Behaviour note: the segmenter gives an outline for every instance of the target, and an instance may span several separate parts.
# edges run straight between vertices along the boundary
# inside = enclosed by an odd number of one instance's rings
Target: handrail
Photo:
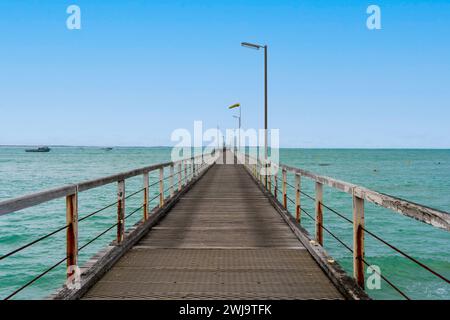
[[[301,225],[301,212],[305,214],[314,221],[316,230],[315,239],[318,244],[323,246],[323,229],[353,254],[353,270],[354,278],[360,286],[364,289],[364,265],[370,266],[364,257],[364,233],[368,234],[414,263],[449,284],[449,279],[390,243],[373,233],[364,226],[364,201],[367,201],[444,230],[450,231],[450,213],[438,210],[385,194],[381,193],[353,184],[324,176],[321,176],[305,170],[282,164],[276,164],[264,161],[246,154],[238,153],[237,155],[250,173],[268,192],[272,193],[271,185],[273,175],[275,180],[274,197],[278,201],[278,183],[282,183],[282,207],[288,212],[288,201],[296,207],[296,222]],[[323,203],[323,189],[324,185],[352,195],[353,199],[353,221],[331,207]],[[323,223],[323,207],[329,210],[353,225],[353,249],[331,232]],[[301,177],[306,177],[315,182],[316,197],[311,196],[301,190]],[[315,203],[315,217],[302,208],[300,195],[304,195]],[[406,299],[411,299],[386,277],[380,274],[381,278]],[[293,188],[296,194],[295,200],[291,199],[287,194],[286,186]],[[287,180],[287,172],[295,174],[295,185],[290,184]],[[270,170],[267,179],[262,177],[269,166],[274,166],[273,171]],[[282,179],[277,175],[281,167]]]
[[[321,184],[358,197],[380,206],[397,212],[401,214],[444,230],[450,231],[450,213],[423,205],[417,203],[379,192],[354,184],[329,177],[316,174],[309,171],[283,164],[272,164],[287,171],[310,179]],[[246,153],[245,157],[259,162],[261,161],[247,154]]]
[[[203,157],[200,155],[195,157],[187,158],[174,162],[168,162],[144,167],[116,174],[82,182],[77,184],[73,184],[61,187],[54,188],[30,194],[0,202],[0,216],[11,213],[34,206],[53,200],[80,192],[95,188],[144,174],[158,169],[167,167],[171,165],[175,165],[183,161],[191,161]]]

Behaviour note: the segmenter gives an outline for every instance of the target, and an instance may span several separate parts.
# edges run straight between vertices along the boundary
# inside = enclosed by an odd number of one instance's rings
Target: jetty
[[[364,254],[365,237],[370,236],[449,285],[449,279],[372,232],[364,223],[364,203],[368,202],[450,232],[450,217],[448,213],[294,167],[281,164],[264,163],[261,159],[227,149],[213,151],[212,155],[199,155],[178,161],[158,164],[77,184],[40,192],[15,199],[0,202],[0,215],[14,214],[23,209],[61,198],[66,202],[66,225],[1,257],[0,261],[60,232],[66,232],[66,256],[2,299],[10,299],[39,280],[44,281],[46,275],[60,265],[66,265],[68,281],[48,299],[256,299],[310,299],[365,300],[370,298],[365,289],[365,270],[370,264]],[[78,242],[79,222],[88,219],[105,208],[101,208],[80,218],[78,210],[78,194],[109,184],[117,184],[116,218],[108,229],[82,244]],[[348,273],[323,249],[325,232],[347,249],[353,261],[353,273]],[[332,203],[324,201],[324,188],[333,188],[352,198],[352,220],[335,209]],[[108,232],[115,232],[117,238],[83,265],[78,266],[78,253]],[[334,234],[332,225],[327,225],[326,214],[335,215],[352,225],[353,243],[347,244]],[[132,193],[126,193],[126,179],[142,176],[142,189]],[[126,208],[127,198],[142,196],[142,207],[127,213]],[[404,298],[410,299],[405,292],[384,275],[378,275]],[[309,194],[301,187],[304,178],[314,182],[315,194]],[[315,233],[310,235],[302,225],[304,219],[311,219],[315,226]],[[129,216],[141,214],[139,222],[133,225],[126,223]],[[154,183],[149,183],[149,174],[158,172],[159,179]],[[311,201],[315,209],[309,212],[305,208],[304,201]],[[153,199],[149,196],[156,188],[159,192]],[[159,203],[153,208],[149,205],[156,199]]]

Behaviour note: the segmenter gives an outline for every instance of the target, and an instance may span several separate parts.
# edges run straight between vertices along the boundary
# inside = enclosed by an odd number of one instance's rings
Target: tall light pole
[[[240,141],[241,135],[240,137],[241,127],[241,105],[238,103],[235,104],[229,107],[229,109],[239,108],[239,116],[233,115],[233,117],[238,119],[238,130],[239,128],[238,135],[238,149],[240,152]]]
[[[265,186],[267,189],[267,169],[268,147],[268,74],[267,67],[268,45],[262,45],[254,44],[246,42],[242,42],[241,45],[248,48],[259,50],[264,48],[264,100],[265,104],[264,109],[264,132],[265,130],[264,137],[264,142],[265,164]]]

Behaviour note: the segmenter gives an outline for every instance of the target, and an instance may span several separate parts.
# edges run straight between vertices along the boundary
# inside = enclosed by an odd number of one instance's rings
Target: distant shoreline
[[[314,150],[450,150],[450,147],[441,148],[423,147],[280,147],[280,149],[293,149]],[[103,145],[96,146],[74,145],[47,145],[43,144],[41,145],[0,145],[0,148],[26,148],[44,146],[44,145],[53,148],[112,148],[119,148],[123,149],[130,148],[140,148],[155,149],[170,148],[174,148],[174,146],[125,146]]]

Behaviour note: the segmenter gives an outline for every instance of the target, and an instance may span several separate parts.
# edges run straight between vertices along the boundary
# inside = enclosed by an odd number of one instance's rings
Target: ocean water
[[[449,212],[450,208],[450,150],[410,150],[314,149],[280,149],[280,162],[364,186],[379,191]],[[0,201],[46,189],[83,181],[140,167],[170,160],[171,148],[115,148],[110,152],[100,148],[74,147],[54,147],[50,153],[25,153],[23,147],[0,147]],[[450,279],[450,233],[367,203],[366,208],[366,228]],[[366,260],[372,264],[380,267],[382,273],[412,299],[450,299],[450,285],[405,259],[388,247],[366,234]],[[65,225],[65,199],[59,199],[38,206],[0,217],[0,257],[5,254],[60,227]],[[14,255],[0,261],[0,300],[57,262],[65,256],[65,232],[63,231]],[[61,286],[65,279],[65,264],[56,268],[16,295],[14,299],[37,299],[45,297]],[[116,186],[114,184],[81,193],[79,197],[79,216],[81,217],[116,201]],[[83,245],[115,223],[116,209],[112,207],[82,222],[79,226],[79,246]],[[351,247],[352,243],[352,225],[325,208],[324,215],[324,225]],[[349,195],[324,187],[324,203],[350,218],[352,214],[352,200]],[[325,232],[324,247],[350,274],[352,265],[351,253]],[[80,254],[81,265],[115,238],[115,228],[85,248]],[[382,280],[380,289],[367,290],[374,299],[401,299],[400,295]],[[138,193],[126,201],[127,214],[141,206],[142,193]],[[126,186],[127,195],[142,188],[142,177],[127,179]],[[302,181],[303,190],[314,197],[314,184],[305,177]],[[302,197],[302,206],[309,213],[314,214],[314,204],[307,197]],[[314,225],[307,215],[302,215],[302,224],[309,232],[314,233]],[[127,227],[139,221],[142,214],[138,212],[125,221]],[[156,186],[151,189],[150,198],[158,194]],[[294,199],[294,192],[288,188],[288,196]],[[157,181],[156,175],[151,175],[150,183]],[[292,185],[295,177],[289,175],[288,179]]]

